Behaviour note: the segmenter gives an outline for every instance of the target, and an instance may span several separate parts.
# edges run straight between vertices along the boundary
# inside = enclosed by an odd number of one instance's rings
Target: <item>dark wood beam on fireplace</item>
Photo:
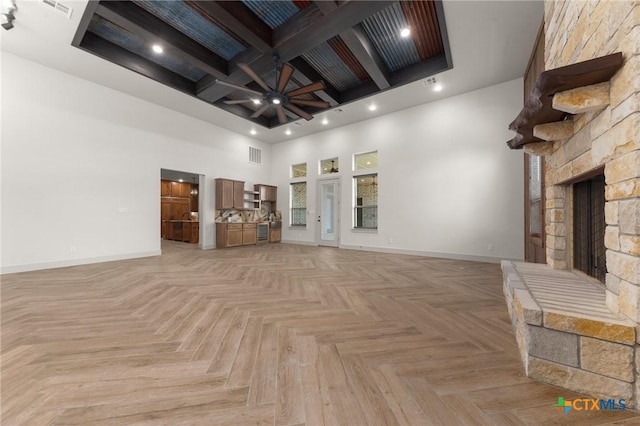
[[[259,52],[263,53],[271,50],[272,46],[272,29],[256,16],[250,9],[240,2],[232,1],[187,1],[196,10],[203,11],[216,25],[225,29],[229,32],[238,37]]]
[[[384,62],[359,23],[353,27],[340,32],[339,36],[380,90],[384,90],[390,87],[388,76],[389,72]],[[323,14],[327,15],[335,11],[338,7],[334,1],[319,1],[314,2]]]
[[[278,52],[282,61],[287,62],[347,29],[351,28],[370,16],[391,5],[394,1],[381,0],[373,2],[352,1],[344,3],[326,16],[313,4],[306,8],[279,27],[273,34],[273,52],[266,53],[248,65],[259,75],[270,71],[274,66],[272,53]],[[208,101],[213,102],[229,94],[234,89],[214,84],[204,87],[198,96]],[[235,84],[246,85],[251,79],[243,71],[239,70],[232,73],[224,80]]]
[[[95,12],[105,19],[146,40],[160,39],[166,44],[164,48],[180,59],[218,78],[224,78],[227,74],[227,61],[223,58],[206,48],[133,3],[116,1],[106,1],[99,4]]]
[[[623,54],[619,52],[609,55],[546,71],[542,72],[538,77],[529,97],[520,113],[509,125],[509,129],[516,132],[516,136],[506,143],[512,149],[521,149],[525,144],[543,141],[533,135],[533,130],[536,125],[561,121],[567,114],[561,111],[555,110],[552,105],[553,94],[560,92],[600,83],[610,80],[623,65]]]

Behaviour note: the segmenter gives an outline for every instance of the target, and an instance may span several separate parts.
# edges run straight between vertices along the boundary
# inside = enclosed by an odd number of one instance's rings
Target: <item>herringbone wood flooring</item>
[[[564,415],[552,407],[559,395],[569,399],[580,395],[532,381],[524,377],[501,290],[499,265],[280,244],[201,252],[190,245],[164,242],[163,256],[3,276],[2,280],[2,425],[90,424],[427,425],[479,424],[484,425],[638,423],[635,412],[572,412]]]

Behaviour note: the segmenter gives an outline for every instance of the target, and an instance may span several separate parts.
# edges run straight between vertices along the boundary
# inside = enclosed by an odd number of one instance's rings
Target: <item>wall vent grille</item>
[[[261,150],[257,148],[249,146],[249,161],[257,164],[261,164]]]
[[[40,0],[41,3],[49,8],[51,8],[57,13],[70,19],[72,14],[73,9],[70,7],[56,0]]]

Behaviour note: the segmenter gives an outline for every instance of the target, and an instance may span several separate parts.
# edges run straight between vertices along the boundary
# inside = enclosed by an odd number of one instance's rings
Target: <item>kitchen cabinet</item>
[[[269,242],[271,243],[280,242],[281,240],[281,222],[271,222],[269,228]]]
[[[244,182],[226,179],[216,179],[216,209],[244,209]]]
[[[255,245],[257,242],[257,228],[255,223],[216,223],[216,247],[221,248],[234,247],[244,245]]]
[[[161,197],[170,197],[171,195],[171,182],[167,180],[161,180]]]
[[[257,227],[255,223],[244,223],[242,230],[242,245],[253,245],[257,244]]]
[[[194,244],[199,242],[199,222],[175,220],[162,221],[163,238],[167,240],[186,242]]]
[[[170,205],[170,220],[185,220],[189,219],[190,199],[173,199]]]
[[[254,187],[255,191],[258,191],[260,195],[260,200],[265,201],[270,201],[275,202],[277,199],[277,187],[269,185],[257,184]]]

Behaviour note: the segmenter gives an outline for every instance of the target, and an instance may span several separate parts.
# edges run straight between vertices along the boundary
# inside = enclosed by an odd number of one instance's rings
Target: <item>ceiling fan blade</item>
[[[288,121],[286,116],[282,107],[282,105],[276,105],[276,110],[278,119],[280,123],[280,124],[284,124]]]
[[[261,99],[263,95],[263,94],[254,90],[246,88],[247,87],[237,85],[232,83],[228,83],[218,79],[217,78],[216,83],[217,84],[235,89],[256,96]]]
[[[285,107],[286,108],[303,118],[308,121],[312,120],[314,117],[305,111],[299,108],[294,105],[288,104],[286,104]]]
[[[238,66],[240,68],[248,75],[261,87],[265,90],[267,91],[271,91],[272,89],[263,81],[261,77],[256,74],[248,65],[243,63],[239,63]]]
[[[252,100],[225,100],[224,103],[229,105],[240,104],[252,103],[254,101]]]
[[[282,67],[276,91],[278,92],[282,92],[285,88],[290,79],[292,74],[293,74],[293,67],[287,63],[284,63]]]
[[[323,101],[317,101],[301,99],[289,99],[289,102],[294,104],[301,105],[310,106],[320,108],[327,108],[331,105],[327,102]]]
[[[253,113],[251,116],[251,118],[257,118],[269,108],[270,104],[266,103],[268,104],[264,105]]]
[[[299,88],[286,93],[286,96],[290,98],[294,96],[300,95],[312,92],[319,90],[324,90],[326,86],[323,81],[319,81]]]

